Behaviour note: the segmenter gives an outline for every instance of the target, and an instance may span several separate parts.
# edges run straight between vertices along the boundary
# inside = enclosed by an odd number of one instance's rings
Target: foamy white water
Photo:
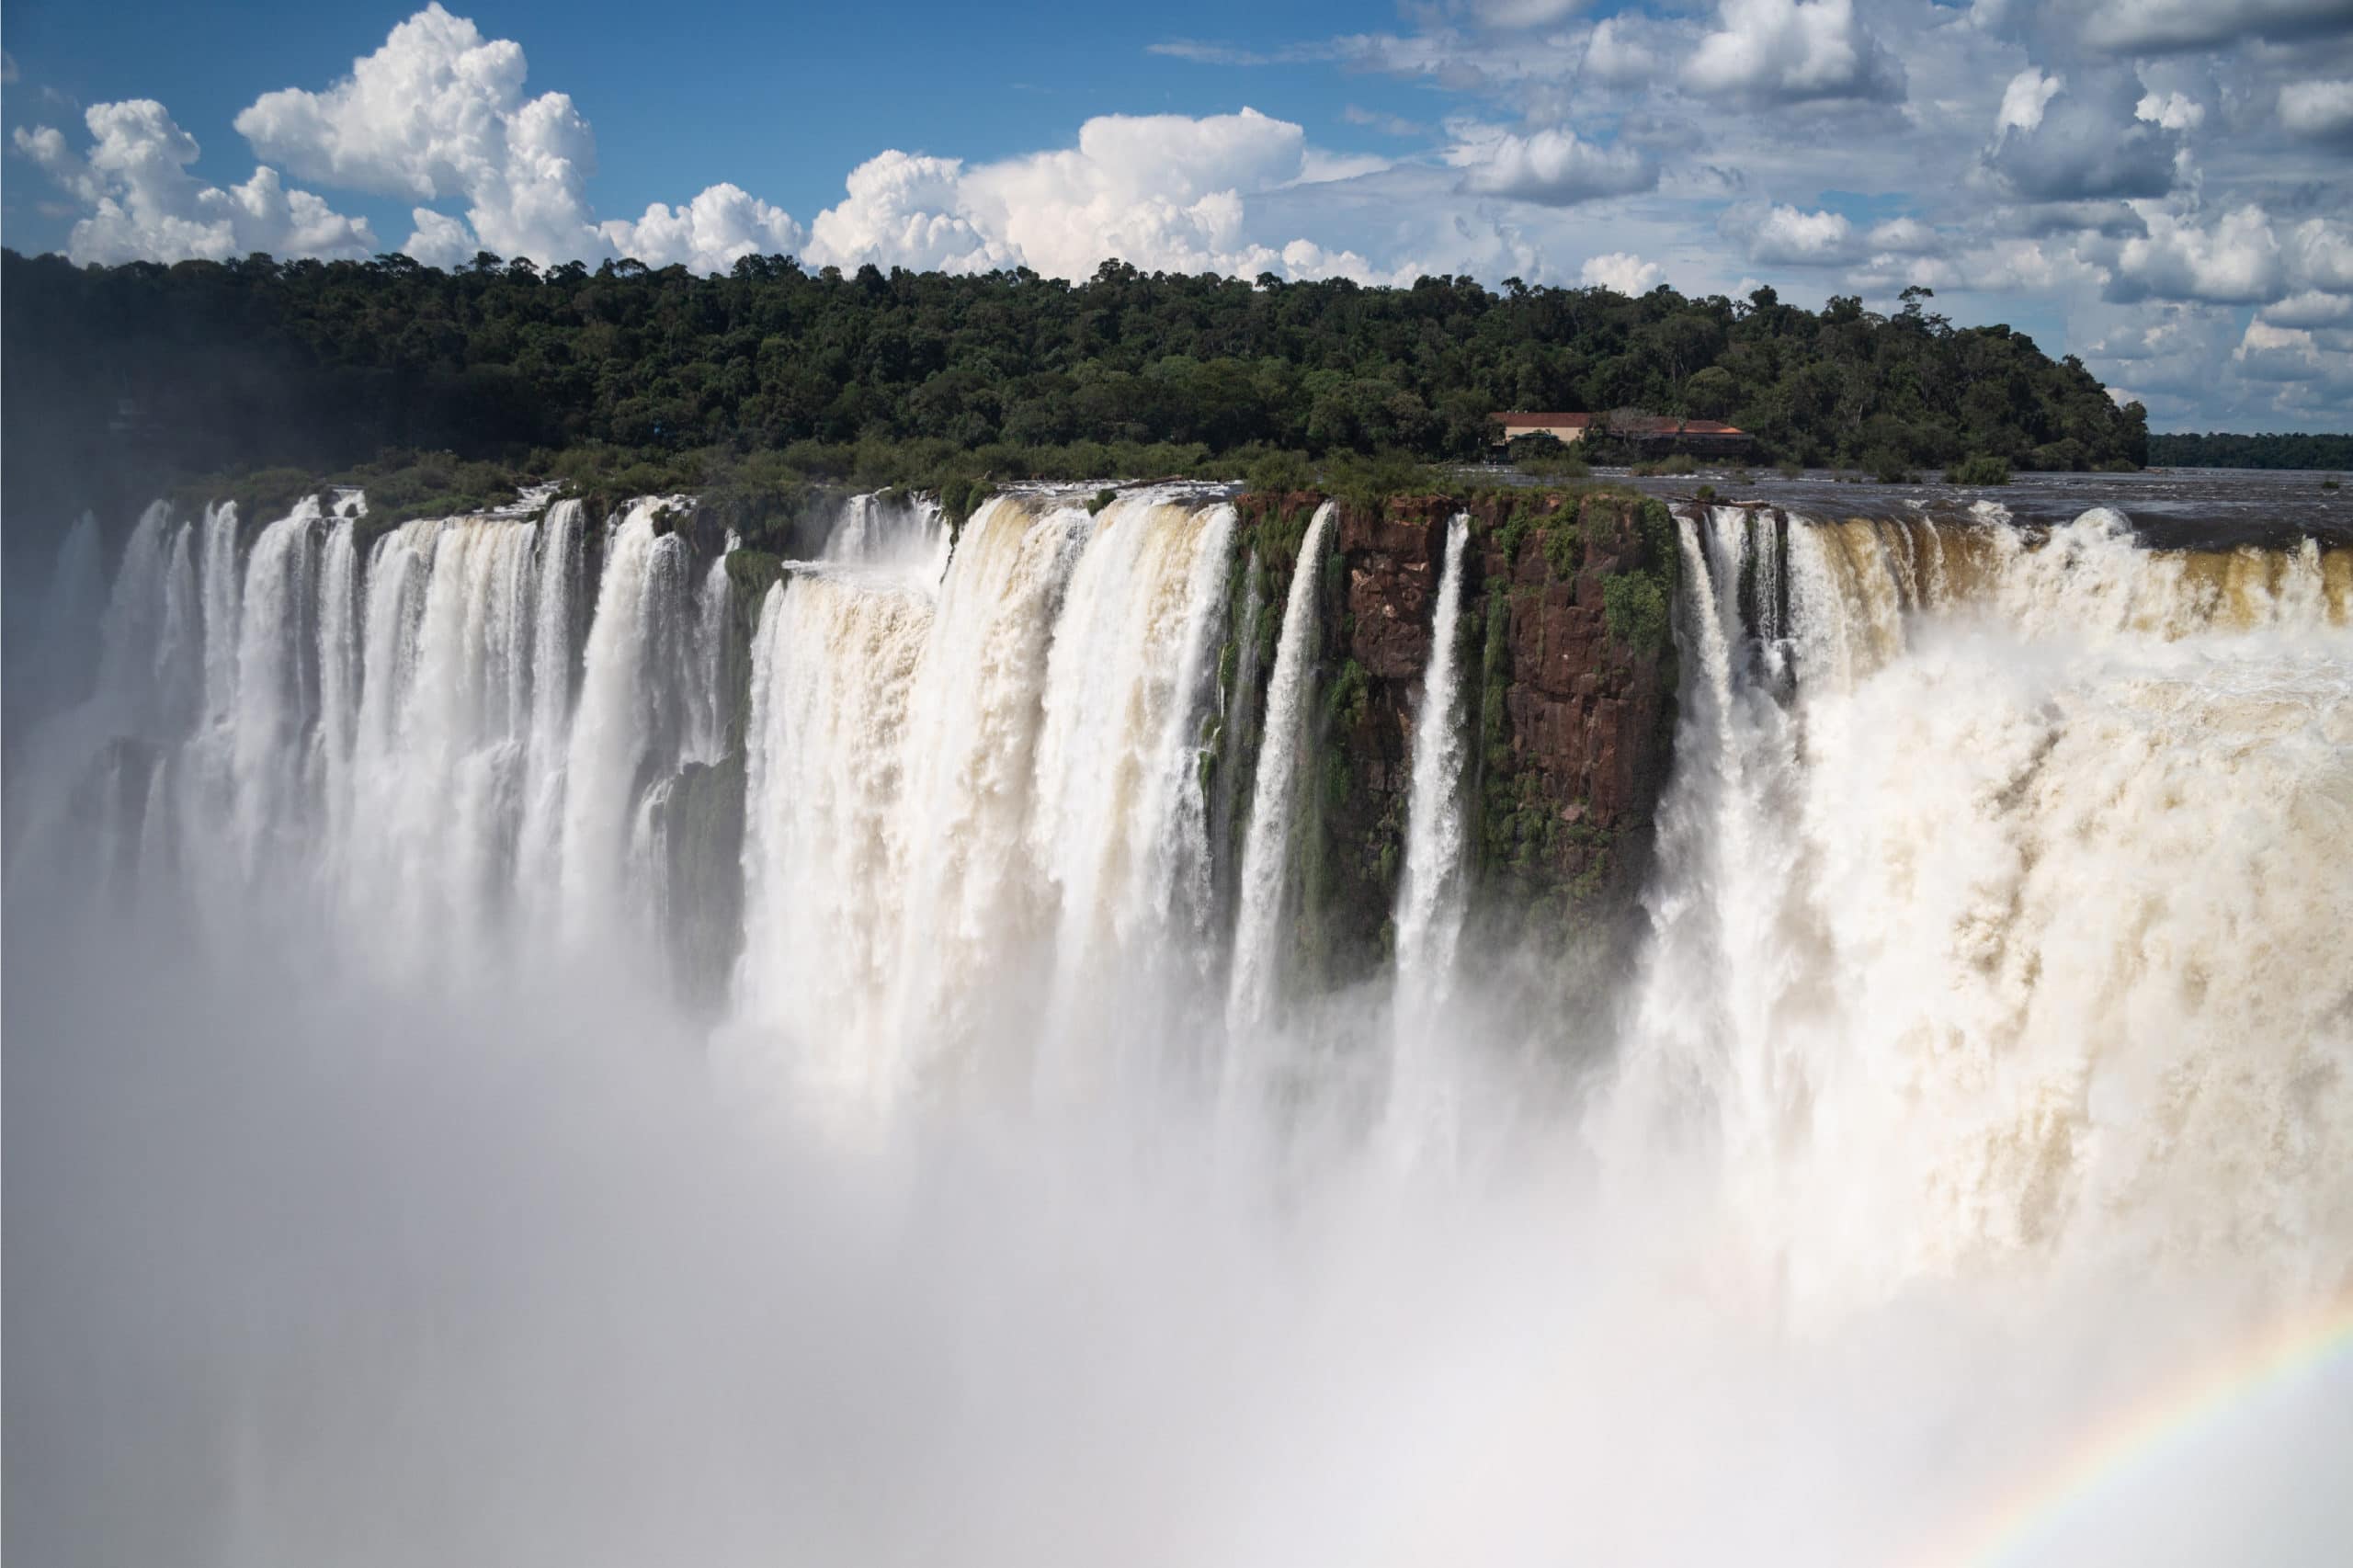
[[[1392,1135],[1411,1145],[1450,1139],[1454,1121],[1453,1062],[1439,1033],[1443,1011],[1452,991],[1466,901],[1467,823],[1463,795],[1467,745],[1460,693],[1461,581],[1470,519],[1459,515],[1449,525],[1421,701],[1414,727],[1405,852],[1395,913],[1395,1035],[1389,1114]]]
[[[1848,1311],[1920,1280],[2121,1266],[2160,1277],[2234,1258],[2276,1290],[2321,1290],[2353,1245],[2353,1191],[2321,1153],[2353,1136],[2353,977],[2331,956],[2353,903],[2353,631],[2347,629],[2347,552],[2149,552],[2099,512],[2038,540],[2005,527],[1788,523],[1725,508],[1683,517],[1685,707],[1651,907],[1655,937],[1609,1131],[1629,1170],[1673,1145],[1717,1161],[1743,1246],[1784,1280],[1790,1307],[1809,1315]],[[1740,613],[1744,570],[1762,600],[1787,583],[1770,637]]]
[[[1449,527],[1403,806],[1396,972],[1329,997],[1279,973],[1304,779],[1330,513],[1310,526],[1262,684],[1252,544],[1226,504],[1177,490],[1126,493],[1092,517],[1063,491],[999,495],[951,536],[936,511],[870,498],[756,606],[735,606],[713,541],[643,506],[373,524],[343,499],[240,529],[154,508],[120,542],[91,696],[9,773],[12,835],[56,778],[35,863],[9,861],[11,1169],[51,1184],[10,1310],[46,1436],[87,1418],[25,1498],[109,1542],[153,1528],[193,1562],[322,1562],[358,1539],[390,1561],[905,1561],[952,1536],[972,1562],[1165,1562],[1949,1561],[2019,1482],[2076,1471],[2081,1433],[2346,1285],[2353,846],[2353,556],[2341,550],[2153,552],[2097,512],[2067,528],[1817,523],[1727,507],[1677,518],[1680,730],[1637,976],[1517,1009],[1484,983],[1496,966],[1547,973],[1556,951],[1461,953],[1473,910],[1461,619],[1477,606],[1473,527]],[[2274,1559],[2343,1538],[2344,1382],[2268,1388],[2075,1517],[2040,1562]],[[668,939],[726,891],[669,880],[698,833],[735,858],[717,790],[743,754],[742,939],[719,1043],[760,1087],[892,1134],[839,1145],[743,1106],[665,984]],[[1241,744],[1264,688],[1266,738],[1248,835],[1203,784],[1205,745]],[[1265,983],[1255,1033],[1225,1038],[1223,895]],[[147,926],[77,925],[76,900],[196,915],[197,960]],[[1267,1094],[1197,1095],[1182,1068],[1274,1055]],[[1492,1073],[1514,1118],[1443,1114]],[[1259,901],[1233,860],[1256,840]]]
[[[1260,1032],[1274,1016],[1281,981],[1282,926],[1301,754],[1307,743],[1324,545],[1336,513],[1336,502],[1321,504],[1309,524],[1294,566],[1266,700],[1266,712],[1244,852],[1227,1010],[1228,1034],[1238,1040]]]

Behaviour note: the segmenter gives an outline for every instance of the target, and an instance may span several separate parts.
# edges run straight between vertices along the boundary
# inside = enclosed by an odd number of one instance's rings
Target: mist
[[[531,861],[536,829],[483,825],[641,789],[699,743],[655,662],[691,649],[699,574],[606,550],[606,593],[635,617],[628,638],[585,631],[577,711],[672,716],[558,751],[574,792],[535,806],[531,687],[473,688],[438,753],[391,745],[349,754],[376,771],[355,815],[288,804],[332,771],[261,767],[200,724],[143,790],[105,790],[123,747],[78,771],[11,756],[12,792],[64,778],[56,810],[10,805],[6,1006],[6,1544],[14,1560],[57,1564],[2333,1562],[2352,1530],[2353,1368],[2341,1354],[2103,1467],[2060,1507],[2032,1502],[2143,1407],[2345,1286],[2345,1017],[2325,971],[2343,926],[2342,623],[2222,631],[2210,597],[2178,594],[2182,623],[2145,636],[2160,582],[2110,627],[2023,634],[2028,615],[1846,619],[1841,562],[1810,528],[1745,562],[1728,531],[1679,519],[1692,583],[1679,778],[1635,969],[1567,997],[1527,983],[1559,955],[1513,951],[1464,964],[1440,1003],[1394,1008],[1387,977],[1277,1009],[1277,1022],[1229,1038],[1215,971],[1168,934],[1199,930],[1181,856],[1105,858],[1084,901],[1074,845],[1199,841],[1142,787],[1103,823],[1035,836],[1027,819],[954,865],[892,861],[892,845],[972,845],[983,816],[946,765],[902,788],[872,761],[901,703],[970,718],[923,682],[994,682],[985,712],[1039,715],[1063,679],[1131,681],[1150,701],[1105,705],[1142,756],[1176,725],[1180,660],[1051,665],[1043,648],[931,667],[915,623],[994,625],[961,568],[894,534],[895,576],[799,576],[764,606],[754,821],[730,1013],[684,995],[661,929],[633,923],[701,896],[618,807],[574,833],[599,877]],[[1201,579],[1178,528],[1208,505],[1131,520],[1156,532],[1125,579],[1086,578],[1155,608],[1141,632],[1103,613],[1102,646],[1181,647],[1199,620]],[[2019,1100],[1970,1065],[1989,1039],[2036,1060],[2095,1040],[2082,1100],[2029,1112],[2065,1124],[2066,1202],[2037,1187],[2049,1144],[2013,1136]],[[1798,632],[1782,650],[1824,687],[1791,739],[1745,627],[1699,588],[1787,573]],[[1068,594],[1038,587],[1092,537],[1067,508],[1007,505],[990,524],[1020,613],[1068,616]],[[2040,957],[1946,963],[1935,935],[1985,891],[1961,873],[2017,849],[2012,914]],[[2202,951],[2162,920],[2095,917],[2125,866],[2155,867],[2197,894],[2161,906],[2243,947]],[[1445,1136],[1383,1137],[1389,1060],[1443,1064]],[[533,618],[462,614],[453,585],[403,579],[421,595],[402,657],[514,621],[528,665]],[[394,546],[519,607],[523,561],[416,529]],[[2120,745],[2154,757],[2140,823],[2071,815]],[[2196,562],[2134,561],[2095,525],[2063,541],[2086,564],[2052,592],[2092,585],[2099,569],[2192,583]],[[520,787],[439,814],[482,725]],[[2197,956],[2218,1004],[2168,1032],[2155,986]],[[284,726],[251,677],[233,681],[221,722],[230,738]],[[837,826],[869,835],[851,884],[815,856]],[[1034,771],[1074,800],[1110,748]],[[2036,603],[2025,554],[1982,562],[1982,577]],[[1890,640],[1839,683],[1817,645]],[[2159,834],[2171,801],[2229,832]],[[2033,756],[2040,783],[2014,788],[1985,758]],[[974,812],[954,834],[904,831],[952,806]],[[1035,1064],[926,1076],[909,1063]],[[522,888],[453,904],[511,869]]]

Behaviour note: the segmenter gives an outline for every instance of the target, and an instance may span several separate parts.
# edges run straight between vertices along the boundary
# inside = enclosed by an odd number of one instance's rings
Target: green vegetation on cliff
[[[1406,289],[1144,274],[1115,262],[1077,286],[1029,274],[806,273],[787,257],[746,258],[722,278],[619,264],[543,269],[489,257],[450,273],[391,256],[368,263],[190,262],[86,268],[9,253],[0,266],[6,437],[10,454],[48,454],[85,474],[109,465],[160,478],[286,466],[329,473],[400,449],[543,470],[584,450],[622,489],[695,488],[690,472],[770,453],[780,473],[943,487],[994,479],[1206,472],[1297,488],[1302,456],[1392,451],[1427,461],[1482,452],[1494,410],[1630,408],[1729,419],[1755,434],[1765,460],[1940,465],[1982,451],[2026,467],[2076,468],[2142,460],[2147,437],[2138,404],[2119,410],[2079,362],[2055,362],[2009,327],[1955,328],[1913,296],[1892,316],[1840,297],[1817,312],[1781,303],[1770,289],[1692,301],[1663,287],[1641,297],[1429,277]],[[1331,488],[1353,494],[1358,476],[1334,476]]]

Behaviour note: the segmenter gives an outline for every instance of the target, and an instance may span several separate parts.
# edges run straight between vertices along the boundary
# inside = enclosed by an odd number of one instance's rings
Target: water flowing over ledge
[[[357,494],[312,500],[252,529],[229,507],[147,510],[119,549],[87,701],[52,719],[12,787],[12,879],[65,860],[120,899],[166,898],[227,920],[255,889],[295,901],[367,966],[404,975],[627,958],[710,1017],[722,1059],[868,1119],[937,1096],[1013,1093],[1081,1101],[1110,1084],[1172,1080],[1256,1099],[1328,1062],[1418,1148],[1449,1148],[1496,1112],[1475,1094],[1478,994],[1535,949],[1506,894],[1551,865],[1646,866],[1620,1019],[1599,990],[1576,1001],[1608,1062],[1588,1129],[1603,1156],[1681,1141],[1711,1158],[1800,1296],[1870,1298],[1913,1278],[2061,1251],[2127,1212],[2163,1216],[2149,1244],[2198,1251],[2276,1226],[2280,1268],[2353,1234],[2353,1201],[2324,1172],[2347,1142],[2346,983],[2330,947],[2348,923],[2353,553],[2307,540],[2286,551],[2152,551],[2107,511],[2044,530],[2002,521],[1812,521],[1764,507],[1684,507],[1668,521],[1655,578],[1622,574],[1606,508],[1381,522],[1166,487],[1125,490],[1097,510],[1050,488],[998,494],[957,529],[922,499],[850,498],[816,558],[746,575],[674,497],[590,518],[577,503],[371,529]],[[1583,697],[1597,648],[1680,669],[1672,780],[1613,840],[1594,829],[1624,711]],[[1376,1049],[1325,980],[1336,862],[1358,853],[1393,966]],[[61,597],[100,577],[95,529],[60,558]],[[1669,584],[1672,642],[1645,644],[1645,582]],[[1583,756],[1597,796],[1558,806],[1560,759]],[[1860,1256],[1836,1237],[1865,1230],[1889,1244]]]
[[[11,1230],[11,1345],[55,1441],[11,1528],[161,1529],[193,1562],[317,1562],[376,1540],[383,1561],[909,1561],[952,1531],[973,1562],[1358,1561],[1400,1542],[1425,1560],[1733,1561],[1952,1561],[2034,1520],[2030,1478],[2087,1473],[2118,1407],[2171,1432],[2184,1371],[2227,1382],[2338,1325],[2352,1249],[2353,555],[2316,539],[2262,549],[2153,551],[2116,517],[1837,519],[1623,497],[1406,499],[1380,509],[1168,486],[1000,494],[958,527],[918,497],[847,497],[790,562],[742,548],[681,497],[380,525],[347,494],[263,518],[152,507],[110,551],[94,521],[59,556],[40,679],[90,688],[43,714],[7,759],[11,1210],[74,1221]],[[2224,1420],[2038,1560],[2255,1528],[2215,1499],[2252,1475],[2334,1505],[2347,1359],[2251,1403],[2262,1442],[2235,1451]]]

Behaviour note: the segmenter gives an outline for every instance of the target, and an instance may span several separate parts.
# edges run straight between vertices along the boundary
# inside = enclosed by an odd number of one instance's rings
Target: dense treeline
[[[2148,462],[2153,466],[2287,470],[2353,470],[2353,434],[2276,434],[2182,433],[2150,437]]]
[[[542,268],[488,256],[448,273],[392,255],[367,263],[243,261],[88,267],[8,253],[1,278],[7,448],[183,473],[288,463],[323,472],[406,448],[504,461],[597,443],[640,454],[812,450],[861,442],[922,443],[1008,473],[1025,451],[1086,443],[1162,443],[1209,454],[1393,450],[1433,460],[1477,455],[1495,409],[1640,409],[1730,420],[1756,435],[1760,460],[1928,466],[1988,453],[2026,468],[2079,468],[2143,461],[2147,437],[2141,406],[2118,407],[2078,360],[2053,361],[2008,327],[1955,328],[1912,291],[1893,317],[1841,297],[1811,312],[1760,289],[1745,300],[1504,286],[1441,276],[1399,289],[1140,273],[1115,262],[1076,286],[1023,271],[980,276],[803,270],[789,257],[746,258],[723,277],[620,263]]]

